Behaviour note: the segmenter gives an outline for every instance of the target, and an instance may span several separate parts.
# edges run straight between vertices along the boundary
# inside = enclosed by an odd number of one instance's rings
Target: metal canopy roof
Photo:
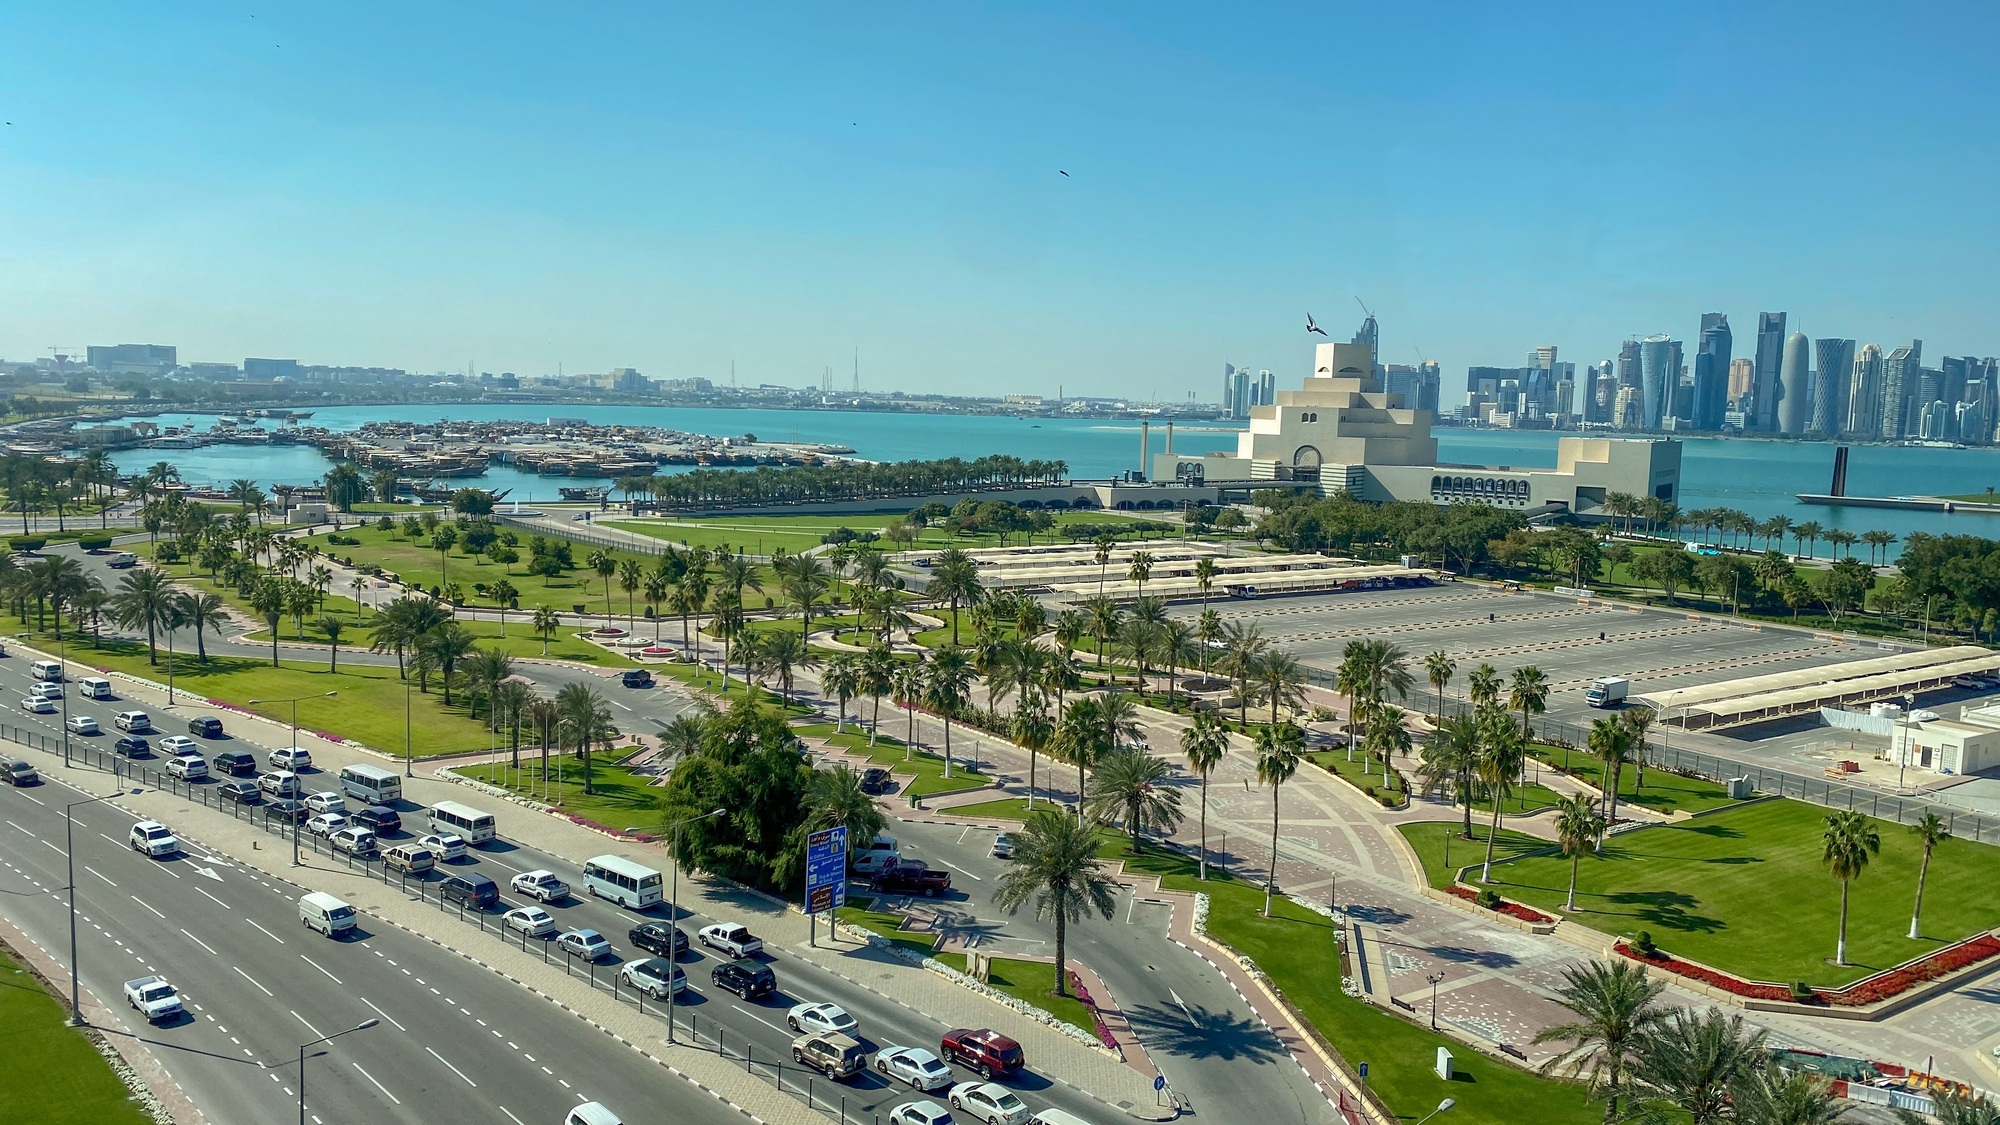
[[[1684,688],[1652,691],[1633,697],[1665,713],[1666,709],[1695,708],[1713,702],[1783,691],[1895,672],[1917,672],[1935,666],[1993,655],[1994,651],[1980,646],[1966,645],[1899,653],[1895,655],[1740,678]]]

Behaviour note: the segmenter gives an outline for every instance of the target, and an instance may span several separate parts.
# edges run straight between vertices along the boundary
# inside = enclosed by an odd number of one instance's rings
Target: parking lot
[[[1755,626],[1700,612],[1643,611],[1461,582],[1429,587],[1212,602],[1226,621],[1253,621],[1271,639],[1320,673],[1331,675],[1348,640],[1377,637],[1392,641],[1408,651],[1421,694],[1413,690],[1413,705],[1428,695],[1420,663],[1425,654],[1442,649],[1458,664],[1449,692],[1464,693],[1466,675],[1481,662],[1493,665],[1505,680],[1517,666],[1535,665],[1545,673],[1551,689],[1547,705],[1549,716],[1574,721],[1595,716],[1582,697],[1589,680],[1602,676],[1626,677],[1634,694],[1883,655],[1877,645],[1844,642],[1784,628]],[[1173,606],[1175,614],[1197,616],[1200,606]]]

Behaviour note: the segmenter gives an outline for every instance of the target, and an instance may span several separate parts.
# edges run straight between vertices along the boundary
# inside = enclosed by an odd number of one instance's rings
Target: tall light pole
[[[1444,973],[1440,972],[1435,974],[1427,974],[1425,980],[1431,985],[1432,991],[1430,1010],[1430,1026],[1433,1031],[1437,1031],[1436,1010],[1438,986],[1445,977]]]
[[[686,824],[700,821],[723,815],[727,810],[723,808],[717,808],[707,813],[682,819],[673,823],[670,827],[673,833],[673,845],[670,856],[673,862],[672,883],[670,893],[670,914],[668,944],[669,960],[677,965],[673,934],[678,932],[678,875],[680,864],[678,853],[681,827]],[[670,974],[668,983],[667,1042],[674,1045],[674,1013],[676,993]]]
[[[405,679],[405,778],[413,778],[413,755],[410,683]]]
[[[305,1095],[305,1053],[308,1048],[354,1032],[370,1029],[378,1025],[379,1019],[371,1018],[353,1027],[301,1045],[298,1052],[299,1080],[298,1104],[300,1125],[305,1125],[306,1120]]]
[[[332,697],[338,695],[338,690],[321,693],[315,693],[303,696],[275,699],[251,699],[247,701],[250,705],[286,703],[291,704],[291,750],[297,751],[297,703],[302,699]]]
[[[1444,1098],[1436,1109],[1419,1121],[1416,1125],[1423,1125],[1433,1117],[1451,1110],[1455,1105],[1455,1100],[1451,1098]]]
[[[79,806],[103,801],[126,795],[126,791],[121,789],[117,792],[72,802],[64,806],[65,826],[65,850],[67,866],[67,879],[71,973],[72,977],[70,1026],[81,1026],[84,1022],[80,1012],[80,968],[77,951],[76,908],[74,869],[73,820],[71,810]],[[130,790],[130,795],[141,795],[144,789]]]

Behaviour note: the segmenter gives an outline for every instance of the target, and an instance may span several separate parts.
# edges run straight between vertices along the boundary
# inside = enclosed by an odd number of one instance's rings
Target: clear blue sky
[[[0,39],[0,349],[13,360],[97,342],[175,342],[185,361],[283,355],[324,362],[537,373],[634,365],[649,375],[726,377],[804,385],[829,364],[843,387],[856,345],[869,388],[1214,396],[1225,359],[1302,378],[1309,364],[1306,311],[1344,339],[1366,299],[1381,319],[1387,362],[1439,359],[1451,388],[1470,363],[1511,364],[1540,342],[1579,362],[1612,354],[1623,336],[1664,330],[1691,340],[1703,310],[1728,311],[1741,347],[1759,309],[1785,309],[1807,334],[1926,344],[1926,355],[1995,352],[1996,6],[1992,4],[1416,4],[832,5],[596,5],[587,16],[553,4],[244,3],[17,4]]]

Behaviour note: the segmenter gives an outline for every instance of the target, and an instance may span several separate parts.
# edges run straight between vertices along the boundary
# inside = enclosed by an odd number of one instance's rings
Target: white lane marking
[[[747,1015],[754,1020],[778,1032],[781,1036],[790,1034],[787,1030],[761,1018],[752,1013],[746,1011],[741,1014]]]
[[[398,1105],[402,1104],[399,1099],[357,1063],[351,1065],[374,1085],[393,1103]]]
[[[984,881],[982,877],[941,858],[939,858],[939,862],[977,881]]]
[[[323,1037],[323,1034],[307,1020],[294,1010],[289,1013],[297,1019],[316,1037]]]
[[[268,997],[272,997],[274,994],[254,978],[250,976],[241,969],[235,966],[231,966],[233,970],[260,990]]]
[[[43,805],[44,803],[35,798],[24,793],[19,795],[30,801],[39,805]]]
[[[68,853],[60,847],[47,840],[40,840],[40,842],[67,857]]]
[[[497,1106],[507,1117],[518,1125],[525,1125],[522,1121],[503,1106]]]
[[[477,1083],[472,1080],[446,1060],[433,1049],[427,1046],[426,1051],[472,1087],[477,1088]]]
[[[330,978],[337,984],[343,984],[340,979],[306,955],[301,954],[302,959],[319,971]]]
[[[407,1029],[392,1017],[364,997],[361,997],[363,1003],[369,1007],[385,1020],[386,1020],[396,1027],[400,1031],[407,1031]]]
[[[165,916],[157,910],[135,896],[127,896],[163,920]]]
[[[198,887],[195,889],[200,893],[209,898],[219,906],[229,909],[229,907],[219,899]]]
[[[116,845],[125,846],[130,846],[126,842],[115,839],[99,831],[99,836]]]
[[[35,838],[36,834],[12,821],[8,819],[5,823],[30,836]]]
[[[117,884],[92,868],[85,864],[85,870],[112,886],[116,887]]]
[[[284,940],[263,927],[253,920],[245,919],[246,922],[259,930],[272,939],[280,944],[284,944]]]
[[[191,940],[200,945],[212,955],[217,955],[218,952],[197,937],[184,929],[181,929],[181,932]]]

